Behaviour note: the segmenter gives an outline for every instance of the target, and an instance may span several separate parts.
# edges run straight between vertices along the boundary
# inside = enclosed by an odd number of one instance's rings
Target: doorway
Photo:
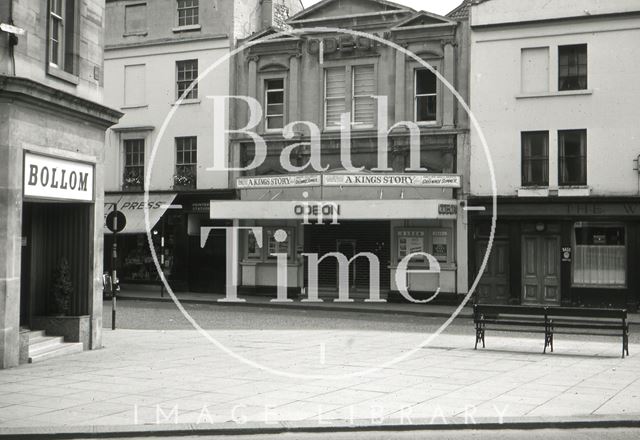
[[[509,296],[509,241],[493,241],[492,249],[486,266],[476,290],[478,303],[483,304],[508,304]],[[477,272],[481,268],[488,246],[488,240],[476,242],[475,256]]]
[[[560,305],[560,235],[523,235],[522,240],[522,303],[526,305]]]
[[[337,252],[342,254],[350,261],[356,254],[356,240],[346,239],[338,239],[337,242]],[[348,267],[349,274],[348,279],[348,288],[351,289],[356,286],[356,274],[357,260],[354,260]],[[337,279],[336,288],[339,288],[340,280],[338,276]]]

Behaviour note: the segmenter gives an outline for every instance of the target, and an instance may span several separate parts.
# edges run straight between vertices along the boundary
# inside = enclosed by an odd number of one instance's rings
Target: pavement
[[[202,334],[193,330],[104,330],[104,349],[0,371],[0,437],[13,438],[33,432],[134,432],[163,431],[250,434],[260,432],[289,432],[293,429],[322,430],[381,427],[403,428],[465,426],[490,428],[509,423],[513,427],[549,427],[556,423],[576,420],[576,428],[595,420],[603,426],[637,426],[640,414],[640,345],[631,344],[629,357],[620,359],[620,341],[556,339],[555,353],[542,355],[542,340],[487,335],[487,349],[473,350],[473,336],[445,333],[430,341],[427,334],[380,331],[294,329],[290,330],[212,330]]]

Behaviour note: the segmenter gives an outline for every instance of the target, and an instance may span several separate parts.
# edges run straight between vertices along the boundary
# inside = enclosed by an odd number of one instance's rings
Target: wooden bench
[[[526,306],[481,305],[477,304],[474,307],[474,321],[476,332],[475,350],[480,342],[485,348],[485,334],[486,330],[512,332],[543,333],[545,343],[543,352],[545,354],[548,346],[553,353],[554,334],[565,334],[622,337],[622,357],[629,354],[628,345],[629,326],[626,309],[608,309]]]

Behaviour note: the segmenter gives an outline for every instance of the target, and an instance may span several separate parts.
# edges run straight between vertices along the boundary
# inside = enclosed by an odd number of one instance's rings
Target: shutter
[[[339,127],[341,114],[346,113],[345,98],[345,79],[345,68],[342,67],[338,68],[334,68],[326,69],[325,74],[325,113],[326,127]]]
[[[373,64],[365,66],[354,66],[353,71],[353,99],[354,123],[357,125],[365,125],[370,126],[374,124],[375,120],[375,101],[373,97],[375,93],[375,72]]]

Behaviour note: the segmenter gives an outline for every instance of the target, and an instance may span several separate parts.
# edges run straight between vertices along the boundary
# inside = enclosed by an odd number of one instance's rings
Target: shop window
[[[267,230],[267,254],[269,259],[275,259],[276,257],[271,254],[278,253],[283,253],[287,254],[289,259],[292,257],[292,230],[283,228],[275,228]],[[281,234],[281,230],[286,232],[286,237],[284,241],[280,240],[276,240],[277,234]]]
[[[144,180],[145,143],[144,139],[127,139],[123,141],[124,149],[124,165],[123,188],[136,188],[138,189],[143,186]]]
[[[197,137],[193,136],[191,137],[178,137],[175,139],[176,151],[176,168],[174,176],[174,187],[191,188],[196,188],[197,176]]]
[[[426,248],[424,231],[406,230],[398,231],[398,261],[400,261],[412,253],[425,252]],[[421,258],[416,258],[411,262],[419,261]]]
[[[125,5],[125,35],[130,34],[140,34],[147,31],[147,7],[146,3],[136,3],[138,4]]]
[[[625,226],[619,225],[575,224],[575,252],[573,264],[573,286],[578,287],[617,287],[621,288],[626,286],[626,253],[626,235]]]
[[[352,121],[354,126],[362,128],[373,127],[375,120],[376,104],[374,96],[376,92],[375,81],[375,70],[373,65],[365,65],[361,66],[354,66],[352,70]]]
[[[177,0],[178,26],[190,26],[199,24],[199,0]]]
[[[265,80],[265,105],[266,109],[265,114],[265,122],[267,130],[278,130],[283,129],[285,117],[285,101],[284,78],[279,78],[277,79],[269,79]]]
[[[262,255],[261,251],[262,251],[261,247],[260,247],[258,242],[253,231],[249,230],[247,234],[247,248],[246,255],[248,259],[260,259]]]
[[[414,88],[414,113],[416,122],[435,122],[437,117],[437,78],[434,73],[427,69],[415,69]]]
[[[442,262],[447,262],[449,255],[449,232],[445,230],[438,230],[436,231],[432,231],[431,236],[431,255],[435,257],[437,261]]]
[[[76,49],[76,38],[75,25],[77,12],[75,0],[49,0],[48,46],[48,58],[49,66],[59,69],[73,75],[76,75],[75,57]]]
[[[325,114],[325,128],[340,128],[340,122],[341,114],[346,112],[345,98],[346,90],[346,75],[344,66],[337,68],[330,68],[325,70],[325,100],[324,104]]]
[[[524,93],[541,93],[549,91],[549,47],[542,47],[540,48],[524,48],[521,52],[521,91]]]
[[[559,186],[580,185],[587,185],[587,180],[586,158],[587,140],[587,134],[586,130],[567,130],[558,132],[559,170]]]
[[[185,60],[176,62],[177,76],[177,98],[180,99],[193,82],[194,84],[193,88],[184,96],[184,99],[198,99],[198,83],[194,81],[198,78],[198,59],[194,60]]]
[[[587,72],[588,68],[587,59],[587,44],[575,45],[561,46],[558,48],[559,66],[559,91],[582,90],[587,90],[588,82]]]
[[[548,186],[549,182],[549,151],[548,147],[549,139],[549,133],[545,131],[537,132],[524,132],[521,134],[522,150],[522,186]]]

